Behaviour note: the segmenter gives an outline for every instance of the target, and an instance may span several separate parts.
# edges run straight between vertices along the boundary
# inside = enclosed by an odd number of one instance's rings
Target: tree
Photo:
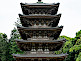
[[[67,50],[69,50],[68,53],[69,54],[67,58],[66,57],[65,61],[71,61],[69,60],[76,61],[81,61],[80,57],[81,58],[80,54],[81,56],[81,30],[77,32],[75,37],[76,38],[72,39],[71,43],[74,45],[72,46]]]
[[[15,41],[15,39],[21,39],[20,35],[17,29],[15,28],[11,31],[10,40],[9,38],[10,48],[10,54],[11,54],[15,53],[13,54],[18,54],[16,53],[21,54],[24,52],[20,50],[17,45]],[[14,61],[15,60],[12,55],[11,55],[12,57],[11,61],[12,59]]]
[[[81,52],[80,52],[76,60],[77,61],[81,61]]]
[[[0,60],[3,61],[7,61],[8,57],[9,59],[9,55],[8,52],[9,54],[8,46],[9,48],[8,42],[7,35],[2,33],[0,33]]]

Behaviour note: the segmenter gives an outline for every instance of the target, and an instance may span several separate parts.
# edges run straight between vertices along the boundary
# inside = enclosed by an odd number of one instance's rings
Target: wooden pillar
[[[18,60],[16,59],[16,61],[20,61]]]
[[[49,59],[45,60],[47,61],[51,60]]]
[[[19,61],[18,57],[17,59],[16,57],[16,61]]]
[[[34,61],[33,57],[31,60],[32,61]]]
[[[56,61],[59,61],[57,59],[56,57]]]
[[[43,60],[39,58],[38,61],[42,61]]]

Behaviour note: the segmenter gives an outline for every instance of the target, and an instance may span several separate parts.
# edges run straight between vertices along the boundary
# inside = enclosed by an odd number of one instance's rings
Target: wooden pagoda
[[[38,0],[38,2],[36,3],[20,3],[22,9],[23,15],[21,14],[19,14],[20,19],[22,26],[17,26],[17,27],[22,39],[18,40],[20,39],[14,40],[16,41],[19,48],[23,51],[25,51],[25,53],[23,54],[13,54],[13,57],[16,58],[16,61],[63,61],[67,55],[68,54],[53,54],[55,50],[56,51],[59,50],[62,46],[66,40],[64,39],[62,39],[58,38],[63,28],[63,26],[58,26],[59,21],[61,16],[61,14],[57,14],[57,13],[59,6],[60,3],[44,3],[40,1],[42,0]]]

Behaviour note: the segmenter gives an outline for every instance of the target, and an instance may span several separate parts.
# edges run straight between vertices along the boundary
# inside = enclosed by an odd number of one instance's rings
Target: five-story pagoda
[[[63,61],[64,59],[67,55],[68,54],[53,54],[53,52],[59,50],[61,48],[65,41],[65,39],[58,39],[59,36],[63,28],[63,26],[58,26],[59,21],[61,16],[61,14],[57,14],[58,9],[59,7],[59,3],[54,3],[48,4],[50,3],[44,3],[40,1],[42,0],[38,0],[38,2],[36,3],[20,3],[22,9],[23,15],[21,14],[19,14],[20,19],[22,26],[17,26],[17,27],[22,39],[19,40],[19,39],[16,40],[17,44],[22,51],[26,51],[25,52],[24,54],[13,54],[14,58],[16,58],[16,61]]]

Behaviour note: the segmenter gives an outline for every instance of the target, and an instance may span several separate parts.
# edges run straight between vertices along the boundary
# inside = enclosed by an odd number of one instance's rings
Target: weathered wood
[[[61,48],[65,41],[65,39],[61,39],[57,40],[55,39],[58,39],[61,32],[63,28],[63,26],[60,26],[59,28],[58,24],[61,16],[61,14],[56,15],[58,10],[59,4],[60,3],[54,3],[50,4],[41,2],[41,0],[37,0],[39,1],[36,3],[29,3],[31,4],[24,3],[20,3],[21,5],[22,10],[24,15],[19,14],[19,15],[21,22],[22,26],[17,26],[19,32],[21,36],[21,38],[24,40],[15,40],[19,48],[23,51],[25,51],[25,53],[23,54],[13,54],[13,57],[16,58],[16,61],[63,61],[64,59],[67,55],[68,54],[62,54],[54,55],[53,51],[59,50]]]

